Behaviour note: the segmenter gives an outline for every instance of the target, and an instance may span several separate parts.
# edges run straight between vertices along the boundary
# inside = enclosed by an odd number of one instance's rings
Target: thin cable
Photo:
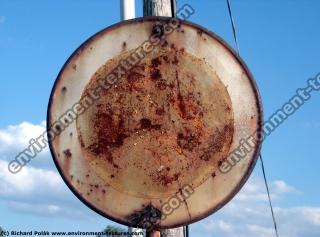
[[[186,225],[185,232],[186,232],[185,237],[189,237],[189,227],[190,226]]]
[[[174,17],[175,19],[176,15],[176,0],[171,0],[171,13],[172,17]]]
[[[275,232],[277,237],[278,237],[278,234],[277,225],[274,213],[272,204],[269,190],[266,176],[265,171],[263,160],[261,153],[260,152],[259,158],[260,156],[261,166],[262,170],[265,184],[267,192],[269,203],[270,208],[272,216]]]
[[[237,50],[238,55],[240,55],[239,45],[238,43],[236,31],[235,22],[234,20],[232,11],[230,2],[229,0],[225,0],[227,1],[228,10],[231,23],[232,27],[233,35],[235,42]]]
[[[271,211],[276,237],[278,237],[278,232],[277,225],[274,213],[270,195],[268,184],[265,172],[265,169],[262,156],[260,152],[259,158],[260,157],[262,171],[268,197],[269,205]],[[229,15],[231,22],[234,39],[237,48],[237,52],[240,57],[239,43],[238,45],[238,43],[236,29],[235,25],[232,11],[231,7],[230,0],[226,0],[227,2]]]

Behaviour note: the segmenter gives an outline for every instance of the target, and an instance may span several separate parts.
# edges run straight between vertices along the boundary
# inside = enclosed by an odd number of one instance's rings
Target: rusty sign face
[[[70,58],[64,66],[55,83],[50,99],[48,113],[48,129],[60,130],[59,135],[50,142],[50,148],[56,165],[63,179],[76,196],[94,210],[106,217],[126,225],[144,227],[142,219],[151,214],[160,229],[179,226],[193,222],[205,217],[219,209],[237,193],[249,176],[256,161],[261,143],[256,139],[251,150],[227,172],[220,171],[231,152],[237,148],[243,139],[257,131],[261,131],[262,112],[258,92],[251,74],[243,62],[222,39],[199,26],[186,22],[180,22],[170,34],[164,35],[159,24],[166,24],[169,18],[151,17],[121,22],[98,33],[83,44]],[[162,35],[162,41],[146,42],[154,33],[156,28]],[[229,162],[236,161],[232,158]]]

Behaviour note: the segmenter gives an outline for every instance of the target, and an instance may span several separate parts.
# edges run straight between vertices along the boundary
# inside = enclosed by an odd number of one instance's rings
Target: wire
[[[266,176],[265,171],[263,160],[261,153],[260,152],[259,158],[260,156],[261,166],[262,170],[265,184],[267,192],[269,203],[270,208],[272,216],[275,232],[277,237],[278,237],[278,234],[277,225],[274,213],[272,204],[270,194],[267,180]]]
[[[177,5],[176,0],[171,0],[171,14],[172,16],[170,17],[176,17],[176,3]]]
[[[189,237],[189,227],[190,226],[186,225],[185,230],[185,237]]]
[[[260,158],[262,171],[268,197],[269,205],[271,211],[276,237],[278,237],[278,233],[277,224],[274,213],[272,203],[270,194],[267,180],[266,175],[265,169],[262,156],[260,152],[259,156]],[[232,27],[233,34],[235,43],[237,48],[237,52],[240,57],[239,43],[238,45],[238,43],[236,29],[232,11],[231,7],[230,0],[226,0],[228,8],[229,15]]]
[[[235,42],[237,50],[238,55],[240,55],[239,45],[238,43],[236,31],[235,22],[234,20],[232,11],[230,2],[229,0],[225,0],[227,1],[228,10],[231,23],[232,27],[233,35]]]

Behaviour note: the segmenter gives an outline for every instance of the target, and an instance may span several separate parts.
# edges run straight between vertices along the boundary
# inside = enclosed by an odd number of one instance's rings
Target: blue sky
[[[1,82],[0,121],[0,225],[6,229],[85,230],[100,230],[110,222],[87,208],[69,191],[61,180],[51,160],[48,150],[28,166],[26,173],[12,179],[6,172],[5,165],[26,143],[27,138],[38,135],[43,129],[49,95],[55,79],[61,67],[73,51],[84,41],[98,31],[119,21],[119,0],[101,1],[88,1],[80,0],[66,1],[58,0],[54,1],[34,0],[25,1],[9,0],[0,0],[0,78]],[[292,96],[297,88],[305,86],[308,78],[313,77],[320,72],[320,26],[320,2],[316,0],[289,0],[275,1],[233,0],[232,4],[237,28],[241,55],[254,75],[261,93],[266,117],[270,115]],[[306,236],[311,237],[320,235],[320,193],[319,182],[320,178],[319,135],[320,130],[319,93],[313,93],[312,98],[269,137],[263,145],[263,153],[281,236]],[[259,162],[249,182],[237,197],[221,211],[191,226],[191,236],[272,236],[272,225],[264,189]],[[186,1],[178,0],[178,6],[188,3],[197,11],[189,20],[205,27],[221,36],[234,48],[234,44],[225,0],[203,1]],[[136,0],[136,16],[142,16],[141,0]]]

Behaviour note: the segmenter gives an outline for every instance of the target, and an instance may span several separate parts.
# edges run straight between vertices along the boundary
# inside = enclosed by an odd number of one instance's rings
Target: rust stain
[[[159,69],[155,69],[151,71],[151,75],[150,75],[152,79],[157,80],[161,78],[161,74]]]
[[[103,168],[103,176],[109,184],[124,192],[139,196],[146,188],[160,194],[167,191],[175,192],[179,187],[179,183],[190,183],[209,166],[215,166],[222,157],[226,156],[233,137],[233,121],[230,98],[223,84],[217,78],[213,88],[205,86],[207,92],[203,92],[202,78],[198,77],[198,71],[211,71],[202,61],[187,53],[183,48],[179,49],[173,44],[159,47],[159,53],[151,54],[142,60],[130,70],[124,73],[122,77],[113,88],[108,91],[103,91],[102,95],[88,111],[77,119],[78,137],[81,145],[90,158],[93,169],[99,166]],[[115,68],[117,62],[121,60],[132,52],[125,51],[119,57],[109,61],[96,72],[85,89],[82,96],[86,95],[91,88],[95,86],[96,81],[106,77],[110,71]],[[135,184],[128,187],[122,186],[124,177],[130,178],[127,167],[139,175],[139,179],[130,180]],[[212,93],[219,94],[219,99],[213,101],[208,97]],[[221,113],[220,118],[213,127],[212,122],[216,117],[216,113]],[[195,187],[212,174],[207,172],[207,177],[200,178]],[[203,74],[204,77],[212,78],[217,76]]]
[[[64,154],[66,158],[71,158],[72,156],[72,154],[70,150],[71,149],[67,149],[63,151]]]
[[[202,37],[203,31],[199,29],[198,31],[197,29],[197,33],[200,37],[201,35]]]
[[[181,174],[180,172],[173,174],[173,176],[171,176],[167,174],[165,174],[157,175],[155,179],[156,182],[160,182],[162,185],[167,186],[168,184],[172,184],[174,182],[178,180]]]
[[[209,160],[212,153],[214,153],[221,152],[225,142],[228,138],[232,138],[232,136],[234,132],[234,128],[233,123],[228,123],[230,124],[225,125],[222,131],[216,130],[216,131],[210,138],[208,151],[207,149],[200,157],[200,159],[207,161]],[[227,158],[226,156],[222,158],[224,159]],[[219,162],[219,166],[221,165],[220,161],[217,162]]]
[[[122,44],[122,48],[123,50],[126,49],[127,43],[124,41]]]
[[[191,151],[195,148],[200,145],[199,135],[201,134],[197,133],[192,133],[187,128],[185,134],[180,132],[177,135],[177,144],[178,144],[180,148],[185,149],[189,151]]]
[[[93,172],[97,174],[102,182],[96,183],[93,176],[80,170],[76,176],[70,175],[70,165],[75,166],[77,159],[62,159],[72,157],[74,147],[68,146],[70,149],[55,151],[61,170],[77,188],[78,194],[86,197],[88,202],[95,200],[100,201],[99,197],[106,194],[104,187],[108,186],[130,197],[141,198],[145,200],[160,199],[178,191],[181,183],[190,183],[194,187],[198,187],[204,180],[216,178],[216,165],[220,166],[227,156],[235,131],[233,117],[233,109],[228,92],[233,90],[224,85],[214,70],[215,63],[207,64],[211,57],[199,59],[187,52],[203,45],[208,46],[212,38],[232,52],[219,38],[203,29],[192,26],[198,39],[196,45],[190,46],[185,40],[178,41],[175,37],[161,40],[161,46],[141,60],[140,64],[123,74],[121,79],[109,90],[102,91],[102,96],[83,115],[77,118],[76,130],[72,133],[78,137],[84,159],[88,160]],[[58,108],[61,95],[65,97],[69,91],[74,92],[74,87],[66,87],[66,80],[72,80],[68,76],[82,64],[81,60],[91,53],[93,43],[110,31],[106,30],[89,40],[75,52],[60,76],[58,84],[51,99],[52,109]],[[129,49],[127,42],[121,39],[117,49],[119,54],[101,66],[91,78],[83,92],[82,97],[97,85],[97,81],[104,78],[122,61],[136,49]],[[261,125],[260,104],[254,81],[239,57],[232,57],[239,61],[248,77],[248,83],[252,86],[253,90],[257,115],[247,115],[240,119],[251,122],[248,126],[255,128]],[[139,221],[127,223],[142,223],[148,213],[158,213],[154,205],[142,205],[131,216],[139,216]],[[160,25],[153,27],[152,32],[161,37],[165,31]],[[188,34],[192,29],[179,26],[177,37],[183,37],[184,28]],[[248,176],[256,157],[252,157],[244,177]],[[94,207],[112,216],[105,205],[97,207],[93,201]],[[147,31],[160,20],[148,24]],[[237,186],[238,189],[246,181],[242,179]],[[134,33],[128,33],[128,38],[134,39]],[[68,140],[77,138],[67,133]],[[231,193],[226,193],[227,200],[231,197]],[[186,204],[190,221],[191,217],[187,203]],[[55,130],[62,131],[58,124]],[[55,150],[58,142],[52,145]],[[137,174],[132,180],[132,173]],[[83,183],[79,178],[85,178]]]
[[[162,214],[160,210],[151,204],[148,205],[142,205],[141,209],[136,211],[129,215],[126,218],[131,225],[137,227],[149,229],[149,230],[156,229],[160,226],[160,222]]]

